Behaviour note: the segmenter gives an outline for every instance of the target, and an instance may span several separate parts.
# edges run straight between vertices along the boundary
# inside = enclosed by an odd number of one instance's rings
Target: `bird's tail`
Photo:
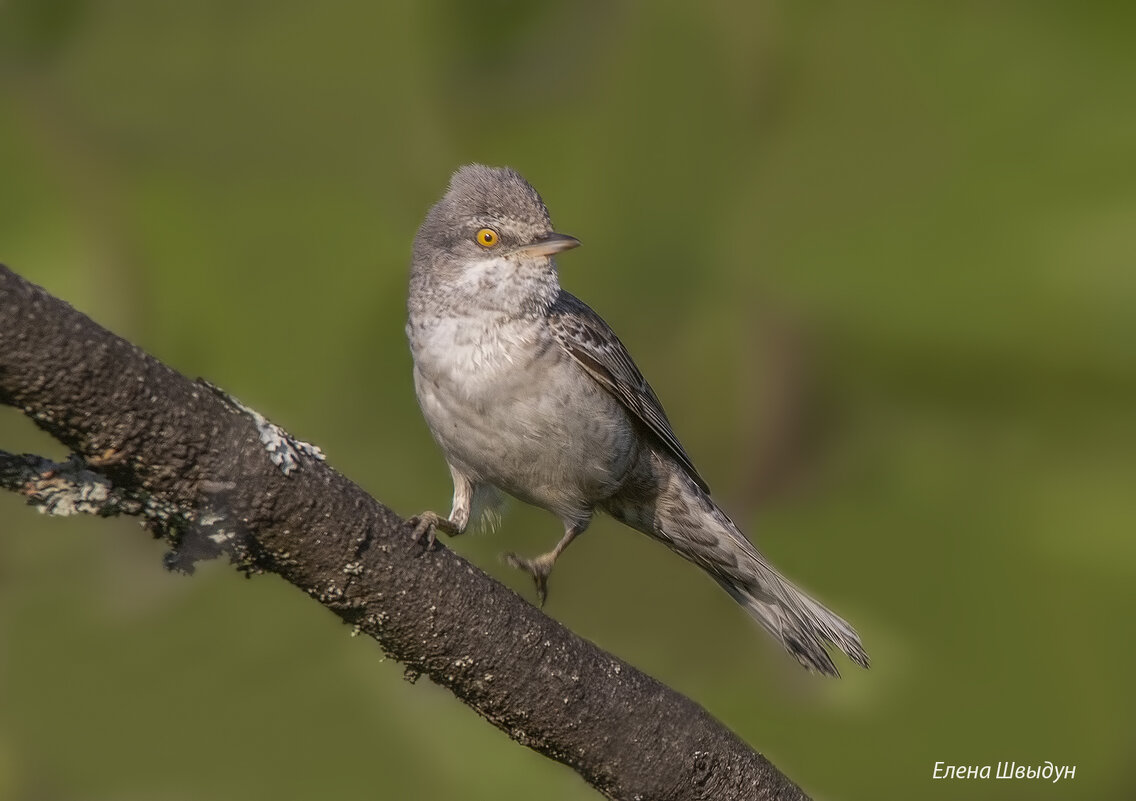
[[[665,470],[665,476],[655,486],[662,489],[650,502],[630,502],[617,497],[605,504],[608,512],[625,523],[661,541],[673,550],[705,570],[755,619],[777,639],[807,669],[834,676],[840,675],[825,645],[833,644],[860,666],[867,668],[870,660],[856,632],[847,622],[800,590],[773,568],[730,519],[696,483],[682,470]]]

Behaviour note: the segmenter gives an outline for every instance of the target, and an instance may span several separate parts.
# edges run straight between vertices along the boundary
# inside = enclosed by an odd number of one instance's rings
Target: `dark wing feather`
[[[562,291],[549,311],[550,329],[555,339],[595,380],[607,390],[670,451],[697,484],[705,491],[709,492],[708,486],[700,476],[671,428],[669,421],[656,395],[635,364],[624,346],[604,320],[588,306],[570,293]]]

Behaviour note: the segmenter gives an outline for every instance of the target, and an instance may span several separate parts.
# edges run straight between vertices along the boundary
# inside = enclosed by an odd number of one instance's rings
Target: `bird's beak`
[[[553,232],[531,244],[517,248],[515,252],[525,255],[538,256],[551,256],[560,252],[579,246],[581,242],[574,237],[567,235]]]

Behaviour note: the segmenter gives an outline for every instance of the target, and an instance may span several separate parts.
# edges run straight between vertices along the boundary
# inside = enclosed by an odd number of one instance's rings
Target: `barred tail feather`
[[[856,632],[847,622],[794,587],[789,582],[782,580],[783,598],[773,601],[762,591],[739,585],[728,579],[715,575],[715,579],[743,608],[781,643],[806,668],[826,675],[839,676],[839,672],[825,646],[825,642],[833,644],[855,662],[865,668],[869,667],[869,659]]]
[[[662,471],[656,454],[653,474],[656,480],[662,477],[660,491],[647,503],[618,497],[611,499],[604,505],[613,516],[660,541],[707,572],[756,620],[779,641],[805,668],[837,677],[839,673],[826,646],[832,644],[862,667],[869,667],[869,658],[855,630],[847,622],[800,590],[773,568],[730,519],[685,472],[674,469]]]

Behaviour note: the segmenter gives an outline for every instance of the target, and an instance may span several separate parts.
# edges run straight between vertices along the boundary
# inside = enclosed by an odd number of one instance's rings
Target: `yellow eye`
[[[477,233],[475,239],[478,244],[486,248],[492,248],[499,242],[499,236],[497,232],[490,228],[482,228]]]

